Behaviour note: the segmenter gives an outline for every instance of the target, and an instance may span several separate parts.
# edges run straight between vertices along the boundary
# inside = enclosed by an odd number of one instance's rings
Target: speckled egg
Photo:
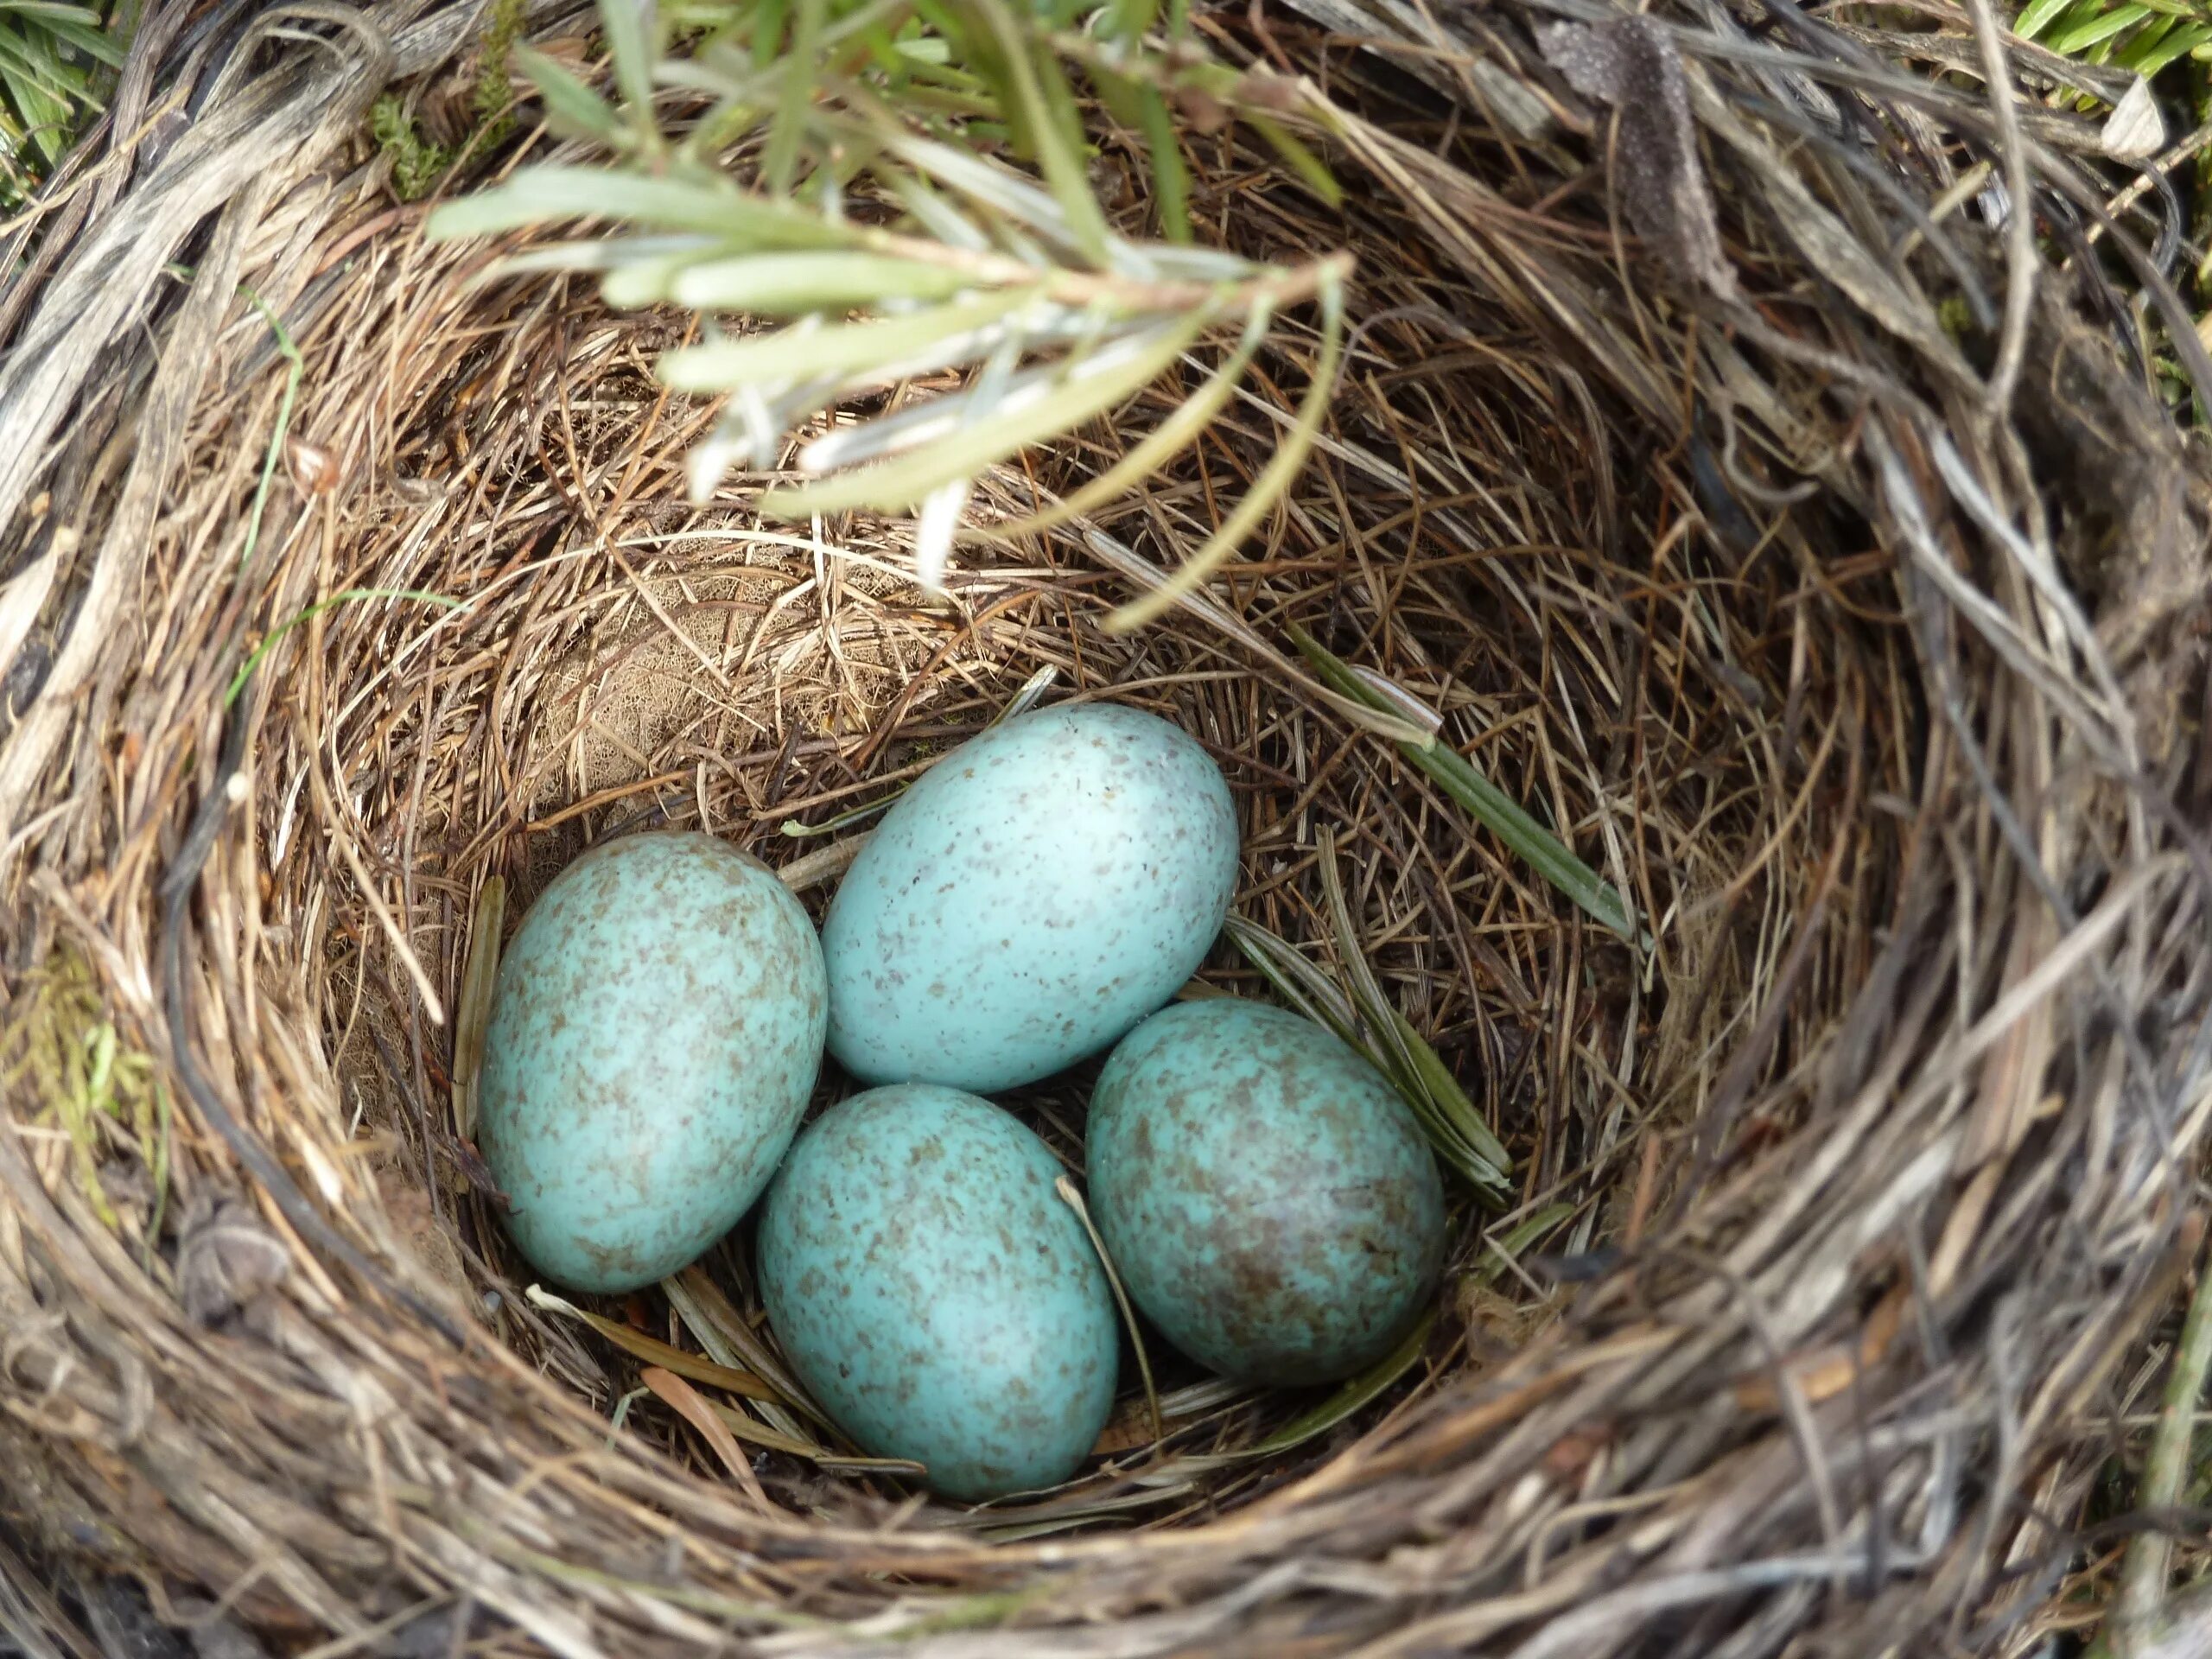
[[[1072,1474],[1096,1441],[1113,1405],[1118,1353],[1116,1316],[1109,1284],[1077,1217],[1054,1191],[1061,1166],[1036,1135],[994,1104],[953,1089],[909,1084],[870,1090],[834,1108],[802,1133],[763,1205],[758,1243],[760,1282],[772,1325],[798,1376],[828,1414],[868,1452],[924,1463],[929,1484],[945,1496],[970,1502],[1052,1485]]]
[[[1105,1048],[1168,999],[1199,966],[1221,929],[1237,875],[1237,823],[1221,772],[1192,737],[1160,719],[1132,708],[1096,704],[1056,707],[1019,715],[963,744],[925,773],[889,810],[841,883],[823,930],[830,988],[830,1053],[863,1082],[930,1082],[986,1094],[1046,1077]]]
[[[1200,1363],[1230,1377],[1275,1386],[1320,1382],[1348,1376],[1387,1354],[1433,1295],[1446,1243],[1443,1191],[1430,1149],[1411,1109],[1367,1061],[1325,1028],[1276,1007],[1224,997],[1185,1002],[1155,1014],[1121,1042],[1103,1068],[1090,1103],[1086,1151],[1091,1213],[1128,1294],[1173,1344]]]
[[[692,1262],[744,1215],[770,1180],[798,1126],[820,1070],[828,997],[819,944],[804,911],[765,864],[703,833],[639,833],[594,848],[560,873],[531,908],[503,957],[486,1032],[480,1090],[480,1149],[511,1206],[505,1221],[520,1251],[545,1275],[579,1290],[616,1293],[649,1284]]]

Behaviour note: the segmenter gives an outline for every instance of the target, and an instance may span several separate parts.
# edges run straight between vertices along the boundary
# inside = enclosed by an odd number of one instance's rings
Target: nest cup
[[[425,246],[357,137],[366,99],[396,73],[434,89],[476,39],[466,10],[297,8],[315,41],[223,38],[187,8],[149,23],[111,119],[57,185],[0,300],[3,479],[8,1134],[0,1135],[0,1435],[10,1471],[0,1567],[53,1628],[133,1618],[291,1651],[671,1653],[1567,1655],[2028,1651],[2061,1624],[2100,1465],[2198,1234],[2190,1185],[2207,1099],[2203,469],[2145,391],[2096,257],[2063,269],[1960,209],[1987,162],[2063,244],[2101,213],[2094,128],[1920,79],[1899,42],[1801,19],[1756,42],[1716,7],[1628,23],[1602,6],[1507,4],[1441,23],[1346,6],[1214,23],[1219,51],[1301,71],[1293,108],[1350,188],[1335,214],[1231,127],[1197,145],[1199,216],[1248,252],[1354,251],[1347,372],[1309,467],[1196,603],[1128,633],[1100,623],[1204,539],[1277,445],[1314,355],[1294,319],[1208,439],[1138,497],[1027,542],[986,533],[1109,465],[1173,389],[983,480],[942,595],[916,587],[903,524],[764,519],[749,477],[688,505],[683,462],[711,416],[652,378],[680,322],[606,310],[582,280],[488,283],[482,245]],[[1370,983],[1440,1054],[1516,1161],[1496,1205],[1455,1186],[1452,1260],[1433,1319],[1395,1364],[1346,1395],[1214,1389],[1157,1345],[1162,1440],[1131,1370],[1102,1452],[1068,1489],[976,1512],[921,1499],[893,1472],[779,1447],[805,1426],[731,1378],[775,1370],[739,1234],[680,1282],[622,1303],[533,1300],[469,1141],[471,963],[577,852],[640,827],[704,828],[766,858],[817,908],[876,804],[1013,702],[1039,692],[1154,709],[1221,762],[1244,830],[1238,914],[1348,988]],[[1298,649],[1304,636],[1554,829],[1625,899],[1625,938],[1551,888]],[[1079,1161],[1081,1078],[1009,1102]],[[1144,171],[1109,133],[1102,193],[1141,226]],[[1206,980],[1270,994],[1226,941]],[[2129,222],[2102,233],[2171,300]],[[540,10],[537,39],[574,40],[588,20]]]

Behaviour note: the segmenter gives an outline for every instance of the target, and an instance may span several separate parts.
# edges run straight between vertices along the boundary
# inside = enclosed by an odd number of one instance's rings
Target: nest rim
[[[860,557],[747,522],[744,493],[657,518],[632,499],[680,476],[697,416],[671,405],[638,370],[668,327],[612,317],[570,291],[467,287],[479,252],[393,247],[327,166],[278,193],[245,183],[171,319],[220,371],[174,408],[184,438],[161,461],[169,582],[111,613],[168,648],[116,650],[86,680],[140,755],[118,766],[78,728],[75,767],[0,775],[38,814],[18,818],[13,1031],[41,1007],[35,965],[66,940],[83,967],[63,998],[144,1075],[106,1084],[100,1146],[148,1167],[157,1106],[177,1136],[163,1181],[86,1185],[47,1098],[10,1089],[19,1128],[0,1151],[0,1306],[30,1332],[0,1370],[48,1523],[105,1516],[106,1567],[194,1585],[270,1628],[365,1641],[395,1617],[391,1582],[478,1600],[556,1652],[690,1651],[739,1630],[763,1653],[870,1651],[891,1630],[924,1652],[1321,1649],[1402,1654],[1513,1637],[1518,1654],[1669,1649],[1675,1609],[1729,1651],[1764,1653],[1820,1620],[1830,1585],[1887,1525],[1887,1592],[1853,1604],[1859,1637],[1925,1632],[1969,1592],[1979,1629],[2018,1649],[2050,1627],[2069,1553],[1960,1489],[1957,1459],[2084,1503],[2094,1462],[2057,1402],[2106,1397],[2091,1339],[2141,1332],[2175,1284],[2196,1238],[2171,1173],[2197,1143],[2212,1091],[2187,1039],[2152,1051],[2099,1029],[2113,996],[2156,990],[2171,1031],[2206,993],[2173,938],[2201,918],[2202,850],[2139,800],[2192,784],[2183,753],[2079,642],[2063,675],[2006,657],[2049,596],[2056,500],[2019,505],[2018,459],[1965,430],[1934,342],[1923,379],[1847,418],[1747,396],[1726,419],[1726,462],[1692,428],[1639,478],[1619,470],[1624,431],[1657,432],[1649,388],[1746,391],[1742,355],[1565,353],[1517,285],[1489,336],[1423,321],[1447,295],[1532,278],[1556,239],[1631,256],[1604,202],[1541,235],[1472,177],[1351,122],[1338,135],[1384,188],[1366,231],[1381,260],[1332,443],[1286,519],[1212,588],[1231,627],[1179,613],[1117,641],[1098,614],[1203,525],[1218,483],[1205,465],[1249,473],[1264,421],[1120,516],[1034,550],[971,539],[956,626],[905,587],[896,532],[878,526]],[[1063,694],[1164,699],[1232,770],[1249,856],[1291,860],[1239,887],[1293,940],[1320,938],[1317,842],[1280,832],[1324,808],[1371,864],[1346,866],[1379,971],[1438,1039],[1479,1052],[1480,1106],[1534,1148],[1523,1201],[1582,1194],[1546,1324],[1448,1382],[1437,1374],[1513,1313],[1485,1305],[1397,1387],[1304,1453],[1190,1493],[1191,1522],[988,1540],[770,1471],[796,1512],[725,1479],[679,1407],[616,1446],[575,1378],[615,1353],[515,1307],[522,1281],[481,1227],[449,1238],[463,1294],[393,1195],[412,1160],[435,1233],[467,1159],[432,1109],[461,1068],[359,1011],[372,999],[449,1011],[485,875],[512,878],[510,925],[554,858],[636,824],[639,797],[689,775],[690,805],[645,810],[775,849],[786,817],[868,799],[1039,667]],[[1575,832],[1654,921],[1649,973],[1458,820],[1374,734],[1350,728],[1279,640],[1312,622],[1344,655],[1434,699],[1460,745]],[[314,295],[300,416],[252,593],[184,597],[174,573],[221,568],[287,383],[228,289]],[[80,525],[45,516],[46,546],[103,548],[144,504],[100,446],[64,458]],[[810,704],[764,631],[734,683],[720,642],[671,621],[772,615],[814,586]],[[1803,461],[1825,493],[1745,546],[1710,492],[1778,460]],[[2099,878],[2039,910],[2006,789],[2042,791],[2046,834]],[[2102,1180],[2111,1211],[2089,1243],[2031,1248],[2072,1170]],[[1533,1103],[1501,1094],[1501,1029],[1580,1017],[1611,1039],[1610,1056],[1521,1031]],[[1363,519],[1391,439],[1459,491]],[[226,714],[220,693],[252,616],[302,620]],[[2146,734],[2158,766],[2069,796],[2050,780],[2097,772],[2109,732]],[[1723,223],[1771,262],[1784,209],[1750,192],[1722,198]],[[348,1145],[365,1032],[389,1164]],[[695,677],[652,730],[608,731],[640,683]],[[1006,518],[1060,486],[1028,468],[987,480],[983,509]],[[1868,377],[1897,360],[1896,340],[1848,315],[1834,331]],[[1555,687],[1604,683],[1634,729],[1607,733]],[[395,33],[398,62],[464,40],[442,13]],[[550,782],[525,726],[578,709]],[[1943,537],[1977,549],[1995,579],[1944,587]],[[313,608],[335,593],[468,595],[426,621],[402,598]],[[1447,468],[1405,435],[1422,398],[1456,447]],[[1984,676],[1982,720],[1947,726],[1960,663]],[[546,550],[541,519],[599,526],[600,549]],[[1637,330],[1699,306],[1609,296]],[[1735,774],[1694,741],[1716,728],[1752,752]],[[219,1463],[257,1424],[274,1438],[247,1474]],[[481,1290],[494,1287],[524,1337],[492,1341]],[[713,537],[746,550],[720,567],[665,550]],[[1442,551],[1383,563],[1372,545],[1401,532]],[[2174,491],[2205,499],[2200,461],[2167,458]],[[2094,1052],[2126,1082],[2104,1092],[2070,1056]],[[1575,1185],[1576,1131],[1611,1172]],[[2005,1374],[2023,1351],[2055,1374],[2033,1389]],[[238,1376],[257,1351],[282,1357],[257,1393]],[[1946,1367],[1973,1376],[1940,1409],[1925,1403]],[[684,747],[709,717],[747,744]],[[1434,202],[1484,213],[1457,239]],[[1517,1592],[1489,1564],[1508,1550],[1527,1567]]]

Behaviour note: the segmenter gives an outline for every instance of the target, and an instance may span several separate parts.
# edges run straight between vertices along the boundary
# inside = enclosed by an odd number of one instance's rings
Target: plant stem
[[[1164,1438],[1163,1420],[1155,1384],[1142,1338],[1117,1272],[1081,1196],[1071,1179],[1064,1175],[1056,1179],[1055,1192],[1074,1211],[1085,1231],[1103,1268],[1135,1352],[1147,1406],[1155,1450]]]
[[[1350,278],[1357,260],[1349,250],[1332,252],[1300,266],[1268,271],[1245,282],[1217,284],[1192,281],[1150,281],[1068,268],[1044,268],[996,251],[969,249],[885,229],[863,226],[852,238],[853,246],[917,264],[955,270],[985,286],[1033,288],[1047,299],[1077,310],[1097,304],[1131,314],[1180,314],[1213,304],[1232,315],[1262,304],[1285,310],[1313,299]]]
[[[303,359],[278,315],[252,289],[241,285],[238,292],[259,311],[273,333],[279,350],[289,365],[277,416],[251,505],[244,550],[239,560],[242,571],[251,564],[257,547],[261,525],[275,470],[283,450],[304,366]]]
[[[2168,1379],[2136,1506],[2138,1511],[2154,1515],[2174,1505],[2190,1464],[2194,1418],[2212,1362],[2212,1276],[2202,1262]],[[2162,1606],[2169,1578],[2171,1543],[2166,1532],[2146,1526],[2133,1538],[2125,1554],[2114,1611],[2091,1655],[2127,1659],[2150,1633]],[[2194,1223],[2201,1249],[2202,1223]]]

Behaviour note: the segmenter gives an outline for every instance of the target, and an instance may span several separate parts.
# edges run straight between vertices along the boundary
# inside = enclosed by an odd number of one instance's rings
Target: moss
[[[408,111],[404,100],[397,94],[387,93],[377,99],[370,111],[371,134],[381,151],[390,159],[392,189],[402,201],[415,201],[428,193],[454,159],[453,150],[428,138]]]
[[[457,161],[486,153],[510,136],[514,125],[514,102],[511,81],[511,60],[525,21],[524,0],[493,0],[480,42],[473,84],[467,95],[469,126],[454,144],[441,143],[426,133],[397,94],[387,93],[377,99],[370,111],[371,135],[380,150],[390,158],[392,189],[402,201],[414,201],[429,194]]]
[[[0,1082],[11,1088],[25,1084],[45,1103],[37,1122],[60,1129],[68,1141],[71,1173],[102,1224],[118,1230],[121,1224],[99,1174],[102,1166],[118,1147],[134,1151],[149,1179],[151,1209],[145,1232],[149,1245],[159,1231],[168,1189],[170,1102],[149,1055],[124,1043],[98,994],[89,969],[76,954],[63,950],[31,981],[16,1019],[0,1040]]]
[[[475,129],[466,148],[486,149],[500,143],[511,133],[514,124],[512,91],[510,79],[512,51],[521,34],[525,15],[524,0],[493,0],[480,46],[475,84],[470,99]]]

